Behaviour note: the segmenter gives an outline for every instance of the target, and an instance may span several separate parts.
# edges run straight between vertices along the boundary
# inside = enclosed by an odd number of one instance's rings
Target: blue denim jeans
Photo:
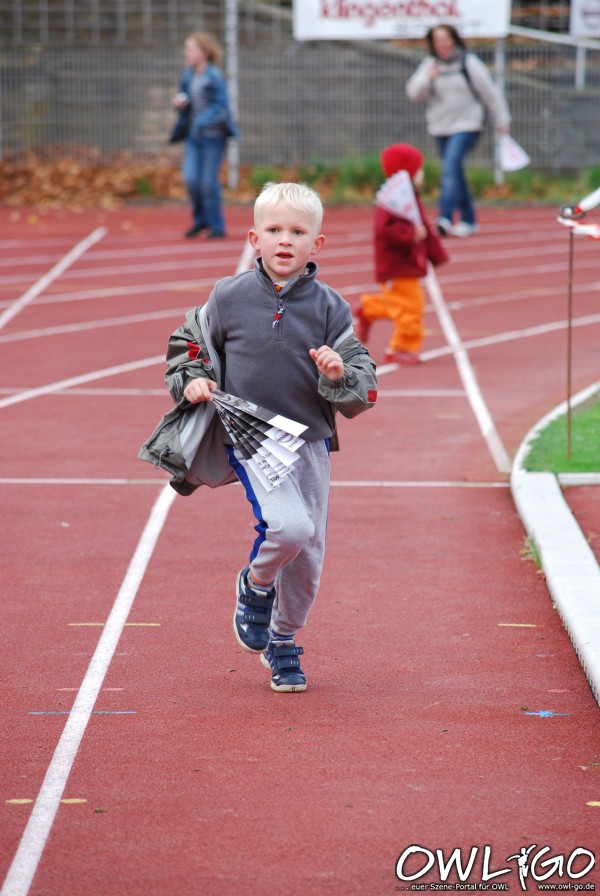
[[[226,138],[218,136],[197,138],[188,137],[185,142],[183,158],[182,175],[191,203],[194,225],[198,227],[208,227],[211,232],[221,234],[225,232],[221,201],[221,188],[219,176],[226,145]]]
[[[435,138],[437,151],[442,161],[439,207],[440,216],[452,222],[454,212],[458,210],[462,221],[468,224],[474,224],[476,219],[475,211],[472,198],[464,172],[464,159],[477,143],[479,132],[458,132],[448,136]]]

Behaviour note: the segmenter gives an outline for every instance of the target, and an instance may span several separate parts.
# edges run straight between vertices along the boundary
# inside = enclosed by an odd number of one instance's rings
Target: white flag
[[[386,180],[376,195],[376,204],[386,209],[396,215],[407,219],[415,225],[423,224],[410,176],[407,171],[402,170],[397,172]]]

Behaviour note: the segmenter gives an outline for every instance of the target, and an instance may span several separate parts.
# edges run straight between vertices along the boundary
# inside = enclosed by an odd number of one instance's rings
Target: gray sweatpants
[[[237,452],[229,452],[230,462],[242,484],[257,520],[256,530],[258,534],[250,555],[250,564],[256,577],[261,581],[275,583],[276,592],[271,625],[280,634],[290,636],[304,626],[318,591],[324,558],[329,494],[330,466],[328,444],[324,441],[306,442],[299,450],[297,459],[287,477],[272,491],[266,491],[253,472]]]

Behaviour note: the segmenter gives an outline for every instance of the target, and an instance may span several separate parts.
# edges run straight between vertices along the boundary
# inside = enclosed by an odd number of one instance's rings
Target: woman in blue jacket
[[[226,235],[221,200],[220,172],[228,137],[237,136],[237,130],[230,111],[226,82],[219,68],[222,56],[221,48],[215,38],[206,33],[199,32],[189,35],[184,44],[185,68],[180,79],[180,92],[173,100],[173,104],[186,122],[182,175],[192,206],[192,226],[184,234],[187,238],[195,237],[203,231],[208,229],[207,238],[221,238]],[[172,140],[179,138],[173,135]]]

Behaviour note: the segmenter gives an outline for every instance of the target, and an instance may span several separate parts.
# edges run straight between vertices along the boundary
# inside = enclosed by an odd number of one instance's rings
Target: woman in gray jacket
[[[474,205],[464,171],[464,159],[476,144],[484,123],[487,109],[498,133],[509,133],[510,114],[505,100],[484,63],[475,55],[467,50],[466,45],[454,27],[446,24],[432,27],[426,35],[429,53],[406,83],[407,96],[412,102],[426,102],[426,121],[429,134],[434,138],[442,167],[437,227],[441,235],[468,236],[478,231]],[[456,212],[460,220],[452,223]]]

